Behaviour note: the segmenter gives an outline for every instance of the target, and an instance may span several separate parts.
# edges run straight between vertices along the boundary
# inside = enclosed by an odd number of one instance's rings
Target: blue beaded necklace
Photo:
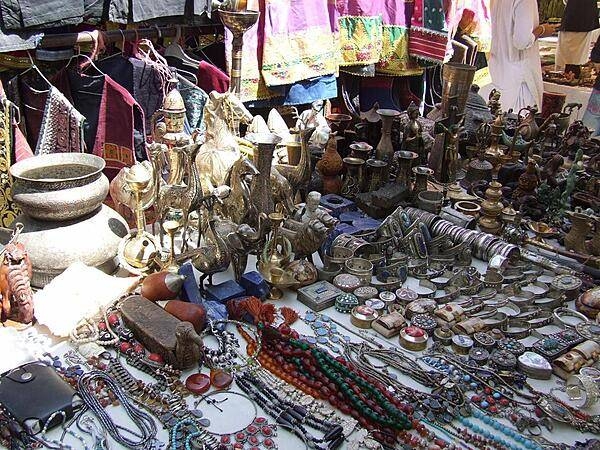
[[[495,433],[484,428],[472,422],[469,418],[461,417],[458,419],[461,424],[469,428],[474,432],[482,435],[489,439],[492,439],[504,446],[512,450],[520,450],[524,449],[531,450],[543,450],[543,448],[535,442],[526,438],[520,433],[501,423],[484,413],[474,408],[473,413],[473,418],[477,419],[516,442],[518,444],[514,444],[500,437]]]
[[[179,430],[180,427],[187,426],[189,430],[196,429],[186,435],[184,446],[185,450],[192,450],[191,444],[192,440],[204,433],[202,433],[198,425],[194,420],[190,419],[185,419],[178,422],[174,426],[171,431],[171,450],[177,450],[178,448],[177,441],[183,436],[184,432]]]
[[[351,341],[350,337],[340,333],[335,323],[333,323],[330,317],[326,315],[308,311],[305,314],[302,320],[309,325],[316,336],[303,336],[303,339],[312,345],[317,345],[316,344],[329,347],[334,353],[341,354],[342,352],[339,346]]]

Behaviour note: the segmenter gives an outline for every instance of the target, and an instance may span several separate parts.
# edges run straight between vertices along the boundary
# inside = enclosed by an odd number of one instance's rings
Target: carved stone
[[[126,326],[130,328],[136,337],[150,352],[157,353],[162,356],[166,364],[169,364],[178,369],[188,369],[195,366],[203,357],[203,344],[201,339],[196,333],[191,323],[181,321],[156,304],[138,295],[129,296],[123,303],[121,311]]]

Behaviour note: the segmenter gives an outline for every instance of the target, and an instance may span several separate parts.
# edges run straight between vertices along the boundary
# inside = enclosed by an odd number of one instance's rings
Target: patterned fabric
[[[68,152],[84,152],[83,126],[85,117],[76,110],[58,89],[50,87],[43,118],[38,144],[35,151],[35,155]]]
[[[266,0],[261,6],[261,16],[265,16],[261,22],[263,35],[262,62],[262,67],[261,71],[267,86],[277,86],[290,84],[303,80],[332,74],[337,72],[337,61],[335,44],[329,20],[327,0]]]
[[[383,22],[381,16],[360,17],[354,16],[343,16],[338,19],[339,35],[339,44],[341,56],[341,66],[361,65],[376,63],[379,61],[383,45]]]
[[[341,0],[335,2],[334,30],[338,33],[338,44],[340,48],[340,65],[344,66],[376,64],[376,71],[381,74],[397,76],[416,75],[422,72],[409,56],[409,28],[413,5],[412,0]]]
[[[415,0],[411,23],[409,46],[409,54],[417,58],[436,63],[443,63],[444,61],[449,40],[448,39],[449,32],[446,28],[443,0]]]
[[[178,89],[183,99],[185,105],[187,122],[191,130],[202,129],[203,125],[203,113],[204,107],[208,99],[208,95],[203,90],[180,75],[178,75]]]

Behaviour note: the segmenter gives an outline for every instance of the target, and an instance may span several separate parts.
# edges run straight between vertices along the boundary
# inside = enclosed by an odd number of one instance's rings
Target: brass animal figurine
[[[276,164],[275,168],[281,175],[287,179],[290,185],[292,193],[291,200],[295,200],[297,194],[302,186],[306,184],[310,179],[311,175],[310,154],[309,141],[316,129],[317,128],[312,127],[298,130],[292,130],[292,134],[299,134],[299,136],[301,147],[300,159],[297,165],[281,164]]]
[[[236,281],[239,283],[246,269],[248,260],[248,255],[252,253],[259,253],[260,249],[263,245],[267,231],[266,229],[269,223],[266,214],[261,213],[258,220],[259,225],[256,229],[246,224],[239,224],[236,229],[227,235],[226,241],[230,248],[231,254],[232,264]]]
[[[253,218],[258,214],[254,205],[251,201],[250,194],[250,177],[258,174],[258,171],[254,164],[246,156],[241,156],[234,164],[231,168],[226,183],[231,189],[231,193],[224,201],[222,208],[224,216],[228,217],[236,224],[247,223],[248,217]]]
[[[34,316],[33,293],[30,285],[30,281],[32,276],[32,265],[27,253],[23,244],[12,242],[5,246],[3,253],[3,257],[0,269],[0,291],[2,295],[1,322],[3,323],[9,319],[26,324],[32,323]]]
[[[168,208],[182,210],[181,229],[183,230],[182,235],[182,252],[187,249],[188,216],[192,209],[193,205],[201,195],[200,180],[195,163],[193,163],[200,147],[199,144],[190,144],[182,147],[176,147],[172,150],[183,153],[184,168],[186,168],[187,184],[183,185],[162,185],[158,191],[158,199],[156,207],[157,218],[160,224],[160,238],[162,243],[164,234],[162,227],[163,221]]]
[[[288,218],[280,229],[280,233],[289,239],[292,244],[292,247],[295,254],[295,259],[311,258],[313,254],[320,248],[330,231],[326,225],[318,219],[312,219],[307,222],[301,222]]]

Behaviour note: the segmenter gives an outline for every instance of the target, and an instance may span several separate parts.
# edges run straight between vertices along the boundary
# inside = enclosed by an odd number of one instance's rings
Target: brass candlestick
[[[118,257],[121,265],[130,272],[136,274],[145,274],[152,270],[156,258],[161,248],[157,239],[151,234],[145,231],[146,224],[141,196],[147,190],[151,180],[151,175],[147,170],[143,170],[143,167],[135,165],[128,169],[125,176],[125,181],[135,198],[135,210],[137,229],[134,234],[131,232],[121,240],[118,251]]]
[[[176,220],[168,220],[163,223],[163,228],[165,232],[169,235],[170,243],[170,253],[167,261],[163,265],[162,269],[170,272],[178,273],[179,269],[179,266],[176,261],[175,254],[175,235],[180,228],[180,223]]]
[[[233,36],[232,43],[232,54],[231,71],[230,75],[231,79],[231,90],[239,95],[241,92],[241,74],[242,60],[243,38],[244,33],[254,25],[258,20],[260,12],[256,11],[245,10],[243,11],[232,11],[220,9],[219,14],[220,19],[225,27],[230,30]]]

